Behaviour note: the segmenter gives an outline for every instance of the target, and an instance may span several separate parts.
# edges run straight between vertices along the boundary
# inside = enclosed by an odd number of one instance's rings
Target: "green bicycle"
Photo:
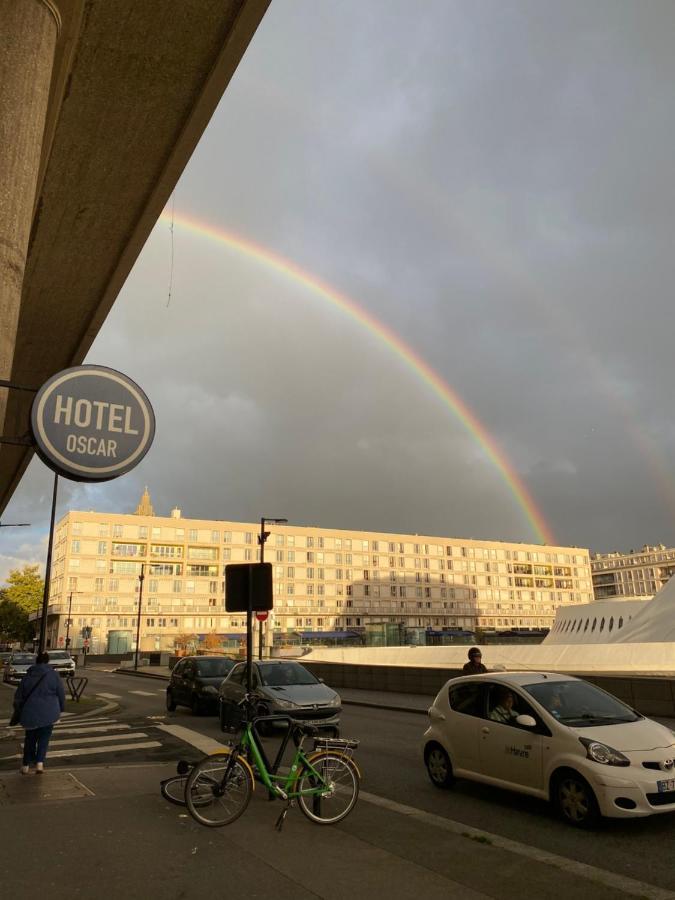
[[[319,824],[334,824],[345,818],[354,808],[359,795],[360,773],[352,755],[359,741],[317,736],[318,729],[287,716],[265,716],[249,717],[247,709],[250,705],[245,699],[242,704],[229,708],[224,726],[241,733],[230,748],[205,757],[192,768],[185,787],[185,802],[192,817],[204,826],[217,827],[231,824],[246,810],[255,787],[254,769],[271,797],[285,801],[285,806],[275,826],[280,830],[290,807],[296,802],[304,814],[312,821]],[[273,721],[287,721],[287,730],[274,762],[268,760],[257,729],[258,724]],[[287,774],[278,774],[281,760],[290,738],[296,743],[296,750]],[[303,747],[308,736],[314,737],[314,749],[307,753]]]

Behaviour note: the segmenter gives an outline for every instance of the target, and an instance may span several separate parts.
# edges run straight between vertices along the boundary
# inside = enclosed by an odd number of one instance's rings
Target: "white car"
[[[433,785],[450,788],[456,776],[551,800],[567,822],[582,827],[594,825],[601,816],[628,818],[675,811],[675,733],[665,726],[644,717],[608,693],[581,679],[553,673],[517,672],[452,678],[440,691],[428,713],[430,723],[423,740],[424,760]]]

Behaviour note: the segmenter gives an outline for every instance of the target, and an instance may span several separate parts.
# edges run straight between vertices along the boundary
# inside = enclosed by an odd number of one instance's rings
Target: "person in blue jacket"
[[[42,774],[53,725],[57,722],[65,708],[65,693],[61,677],[48,662],[49,658],[47,653],[42,653],[37,656],[36,664],[30,667],[17,688],[14,699],[14,706],[20,706],[20,723],[26,730],[23,754],[22,774],[28,774],[31,766],[35,765],[37,774]]]

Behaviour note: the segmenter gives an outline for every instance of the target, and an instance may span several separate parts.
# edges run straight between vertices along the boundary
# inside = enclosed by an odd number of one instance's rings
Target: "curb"
[[[411,707],[361,700],[354,700],[343,697],[342,700],[343,705],[350,705],[400,712],[415,714],[427,715],[427,708]],[[114,673],[165,681],[163,682],[168,682],[171,677],[162,674],[132,670],[118,668],[114,670]]]
[[[400,712],[427,715],[427,708],[412,707],[372,702],[373,701],[356,700],[348,699],[342,696],[342,705],[351,705]]]
[[[109,701],[103,705],[95,709],[77,716],[78,720],[95,717],[100,715],[119,711],[121,707],[117,702]]]
[[[382,703],[378,703],[370,701],[348,699],[343,697],[342,700],[343,705],[350,705],[416,714],[427,715],[427,708],[411,707]],[[170,677],[162,674],[122,669],[114,669],[115,673],[130,675],[134,677],[139,677],[160,680],[168,682]]]
[[[162,674],[138,671],[118,668],[112,671],[117,674],[130,675],[134,677],[139,677],[165,681],[169,681],[170,677]]]

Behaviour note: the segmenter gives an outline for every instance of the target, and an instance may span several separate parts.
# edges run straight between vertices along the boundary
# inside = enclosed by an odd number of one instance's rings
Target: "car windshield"
[[[617,699],[588,682],[577,680],[549,681],[522,686],[532,697],[562,724],[576,728],[633,722],[639,720],[641,716]]]
[[[302,666],[294,663],[285,663],[281,664],[265,665],[258,666],[263,684],[269,686],[306,685],[318,683],[318,679]]]
[[[64,651],[49,651],[49,657],[50,661],[53,660],[69,660],[71,656]]]
[[[26,664],[30,665],[35,662],[36,657],[30,654],[14,654],[11,658],[11,662],[15,664],[25,665]]]
[[[205,677],[211,677],[226,676],[229,672],[233,665],[233,661],[226,659],[210,658],[208,659],[200,659],[197,665],[197,675]]]

